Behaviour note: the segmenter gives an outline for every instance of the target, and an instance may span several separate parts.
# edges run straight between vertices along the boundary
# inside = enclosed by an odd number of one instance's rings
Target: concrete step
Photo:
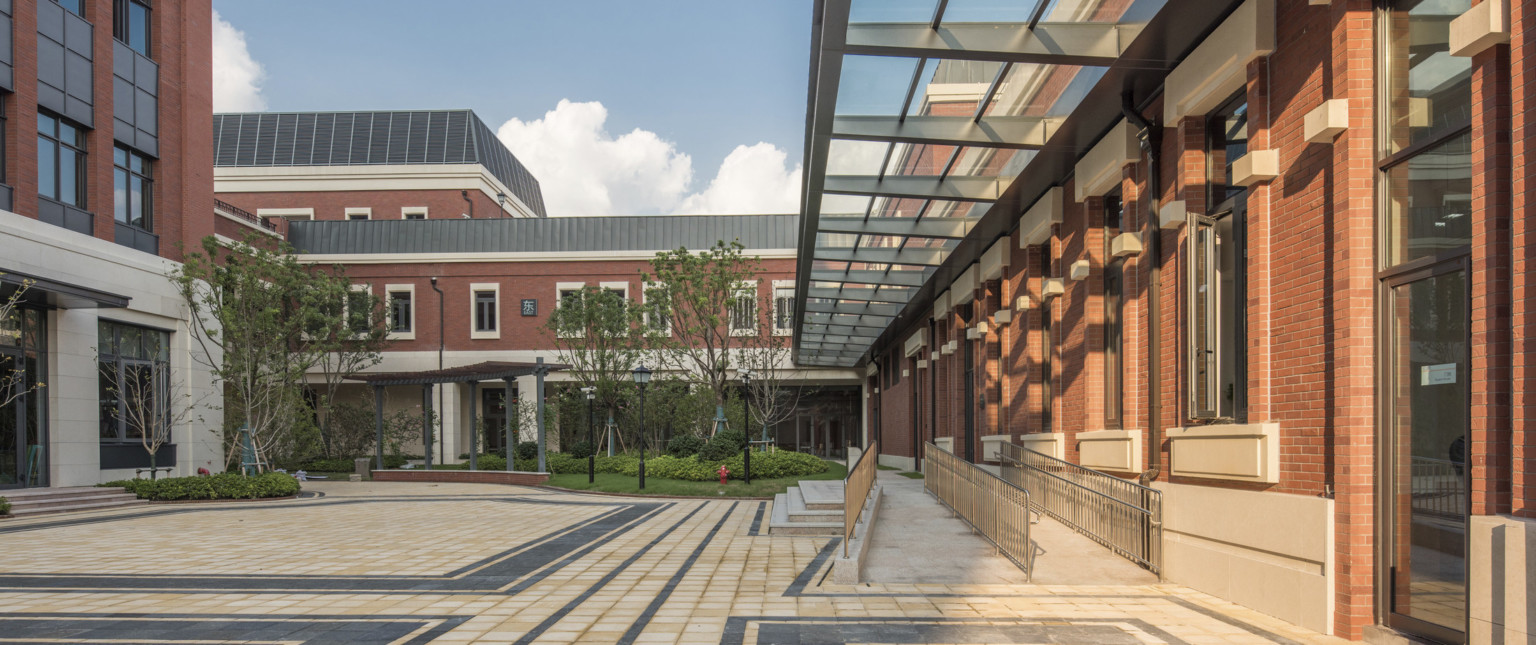
[[[796,522],[841,522],[844,515],[843,510],[815,510],[807,507],[803,494],[798,487],[789,487],[785,494],[786,510],[790,520]]]
[[[793,521],[789,515],[789,504],[787,494],[778,494],[775,498],[770,517],[769,526],[769,533],[775,535],[805,535],[828,536],[841,536],[843,531],[842,517],[838,517],[835,521]]]
[[[799,488],[807,510],[827,510],[842,511],[844,506],[844,482],[840,480],[809,480],[799,482]]]
[[[51,513],[78,511],[105,510],[130,507],[148,504],[148,501],[135,498],[127,501],[120,500],[79,503],[69,503],[20,509],[13,507],[11,513],[15,516],[30,516]]]
[[[11,514],[17,516],[70,511],[95,510],[141,505],[148,503],[119,487],[63,487],[14,490],[0,492],[0,497],[5,497],[11,505]]]

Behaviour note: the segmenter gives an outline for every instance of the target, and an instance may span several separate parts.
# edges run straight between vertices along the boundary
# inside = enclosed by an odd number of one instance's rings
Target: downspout
[[[1161,371],[1161,347],[1160,266],[1162,262],[1160,216],[1157,212],[1161,196],[1161,174],[1160,170],[1161,128],[1144,118],[1134,104],[1131,92],[1122,95],[1122,110],[1125,118],[1139,129],[1138,137],[1140,146],[1148,161],[1149,212],[1142,217],[1143,238],[1146,242],[1145,252],[1149,258],[1148,319],[1148,410],[1149,414],[1148,431],[1151,456],[1149,468],[1140,475],[1140,483],[1145,485],[1159,477],[1161,461],[1161,416],[1162,412]]]
[[[468,205],[468,210],[467,219],[474,219],[474,202],[469,198],[467,190],[461,190],[461,196]]]
[[[444,293],[438,286],[438,278],[434,275],[430,280],[430,287],[438,294],[439,308],[439,335],[438,368],[440,372],[444,369],[444,339],[445,335],[444,324]],[[440,437],[438,442],[439,454],[439,464],[445,463],[445,453],[446,433],[445,420],[439,411],[438,425]],[[438,411],[445,410],[444,389],[445,384],[438,384]]]

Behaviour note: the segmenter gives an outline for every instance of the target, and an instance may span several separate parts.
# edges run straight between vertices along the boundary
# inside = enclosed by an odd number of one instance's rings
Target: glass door
[[[1400,277],[1387,283],[1388,366],[1387,397],[1387,516],[1389,625],[1449,642],[1464,642],[1467,620],[1467,528],[1469,509],[1468,435],[1469,419],[1469,321],[1468,279],[1465,261],[1453,261]]]
[[[18,389],[23,386],[20,362],[14,354],[0,352],[0,403],[16,397],[0,406],[0,488],[11,488],[23,486],[22,479],[24,453],[23,428],[25,428],[24,405],[25,396],[17,396]]]

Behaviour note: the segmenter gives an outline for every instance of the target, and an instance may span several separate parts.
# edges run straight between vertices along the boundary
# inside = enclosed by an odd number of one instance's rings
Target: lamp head
[[[752,371],[749,369],[741,370],[740,377],[744,385],[750,385],[751,380],[753,376]]]
[[[637,367],[631,372],[635,383],[639,386],[643,388],[648,384],[651,378],[651,370],[642,365]]]
[[[595,394],[596,388],[589,386],[580,388],[580,391],[585,394],[586,400],[592,400],[595,398]]]
[[[508,196],[503,192],[499,192],[496,196],[498,204],[504,204]]]

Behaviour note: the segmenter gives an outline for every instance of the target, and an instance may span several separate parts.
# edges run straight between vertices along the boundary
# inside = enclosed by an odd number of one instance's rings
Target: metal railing
[[[1468,495],[1465,463],[1424,457],[1412,457],[1410,463],[1412,510],[1416,513],[1454,518],[1466,515],[1468,508]]]
[[[276,225],[230,203],[215,199],[215,203],[216,207],[234,216],[273,231],[277,229]]]
[[[854,529],[859,520],[875,480],[877,457],[871,457],[872,454],[878,455],[878,442],[872,442],[868,448],[862,452],[853,466],[849,468],[848,474],[844,482],[844,518],[843,557],[848,558],[848,545],[853,536]]]
[[[1162,500],[1160,491],[1030,450],[1014,444],[1001,444],[998,451],[1003,479],[1032,492],[1035,507],[1118,554],[1161,575],[1162,555]]]
[[[1019,566],[1028,579],[1031,575],[1035,548],[1030,533],[1030,491],[1007,481],[928,442],[924,470],[924,488],[951,509],[997,548],[999,552]]]

